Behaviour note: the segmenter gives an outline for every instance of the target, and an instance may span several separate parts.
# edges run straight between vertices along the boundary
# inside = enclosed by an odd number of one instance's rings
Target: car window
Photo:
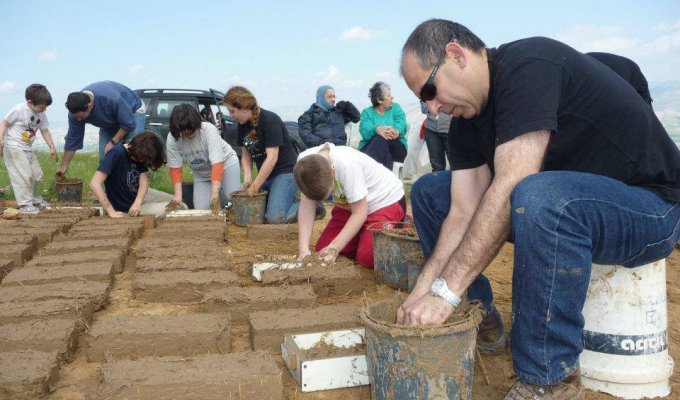
[[[142,108],[144,109],[147,114],[147,116],[150,111],[149,106],[151,105],[152,97],[140,97],[141,100],[143,104],[142,103]]]
[[[159,118],[169,118],[171,113],[175,106],[180,105],[178,104],[189,103],[185,100],[175,100],[163,99],[159,98],[157,104],[156,108],[151,116]]]

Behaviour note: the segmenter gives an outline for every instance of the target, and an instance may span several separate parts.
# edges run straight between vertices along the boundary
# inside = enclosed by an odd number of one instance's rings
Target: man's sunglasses
[[[446,54],[445,50],[439,59],[438,63],[436,64],[428,78],[425,83],[422,87],[420,91],[420,101],[425,102],[430,101],[434,99],[437,93],[437,88],[433,81],[438,70],[444,61]]]

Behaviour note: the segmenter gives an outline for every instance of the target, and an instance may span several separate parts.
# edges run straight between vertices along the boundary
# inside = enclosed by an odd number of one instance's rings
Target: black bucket
[[[193,182],[182,182],[182,198],[183,202],[187,205],[188,209],[194,209],[193,198],[193,190],[194,186]]]
[[[83,187],[83,183],[82,179],[78,178],[72,178],[59,181],[55,181],[55,189],[58,202],[78,203],[82,202]]]
[[[233,205],[234,219],[235,224],[239,226],[244,226],[265,223],[265,217],[268,191],[261,191],[255,195],[250,195],[243,191],[239,191],[237,192],[233,192],[231,200]]]
[[[412,399],[437,399],[470,400],[472,391],[477,325],[483,320],[479,306],[462,303],[445,324],[438,326],[409,326],[395,324],[397,308],[403,303],[405,296],[401,295],[369,305],[361,311],[360,318],[365,329],[366,351],[366,358],[373,400]]]
[[[374,278],[377,283],[385,284],[393,288],[403,290],[411,290],[415,284],[424,262],[421,246],[412,221],[405,222],[381,222],[373,224],[368,228],[373,232],[374,264]]]

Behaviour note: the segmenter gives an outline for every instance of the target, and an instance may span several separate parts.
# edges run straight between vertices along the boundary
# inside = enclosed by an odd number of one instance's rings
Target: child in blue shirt
[[[148,178],[148,168],[155,170],[164,164],[166,160],[164,147],[160,139],[152,132],[145,132],[136,136],[127,144],[118,143],[104,157],[100,162],[99,166],[90,183],[90,188],[108,215],[113,218],[124,217],[126,212],[129,216],[138,216],[149,187]],[[103,183],[105,190],[101,190]]]

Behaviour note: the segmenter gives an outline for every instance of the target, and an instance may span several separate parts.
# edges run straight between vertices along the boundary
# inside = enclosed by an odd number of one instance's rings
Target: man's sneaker
[[[34,203],[34,206],[40,209],[51,210],[51,204],[45,201],[45,200],[41,200],[38,202]]]
[[[36,207],[32,205],[24,205],[19,208],[19,213],[26,214],[35,214],[39,213],[39,209]]]
[[[545,399],[550,400],[580,400],[582,397],[583,388],[580,377],[580,371],[578,370],[561,382],[555,385],[549,386],[533,385],[519,381],[517,381],[504,398],[504,400],[541,400]]]
[[[494,355],[502,353],[505,349],[508,343],[509,339],[507,332],[505,331],[501,317],[495,305],[492,305],[492,309],[488,311],[479,326],[479,329],[477,335],[477,347],[482,353]]]
[[[315,205],[315,220],[319,220],[324,218],[326,214],[326,211],[324,205],[322,201],[317,201]]]

